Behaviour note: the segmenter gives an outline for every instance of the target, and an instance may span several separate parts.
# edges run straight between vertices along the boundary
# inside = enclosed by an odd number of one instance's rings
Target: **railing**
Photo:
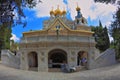
[[[97,68],[101,67],[110,66],[117,63],[115,57],[115,50],[113,49],[107,49],[107,50],[100,54],[98,57],[94,58],[93,62],[90,63],[90,69]]]
[[[26,37],[21,38],[21,41],[19,42],[24,43],[37,42],[46,42],[44,41],[49,42],[54,42],[52,41],[57,42],[95,42],[94,39],[94,37],[90,37],[80,36],[57,36],[59,37],[55,36],[33,36],[35,37],[31,37],[25,38]]]
[[[108,49],[105,51],[101,53],[100,54],[99,56],[94,59],[97,60],[106,56],[113,54],[115,54],[115,53],[114,49],[108,48],[110,49]]]

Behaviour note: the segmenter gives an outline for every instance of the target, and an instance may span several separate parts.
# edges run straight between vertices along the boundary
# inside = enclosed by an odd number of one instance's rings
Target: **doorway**
[[[61,65],[64,63],[68,64],[67,63],[67,53],[64,51],[60,49],[55,49],[51,51],[50,51],[48,55],[48,64],[49,66],[47,67],[52,68],[61,68]]]
[[[36,52],[30,52],[28,55],[28,62],[29,70],[34,70],[34,71],[38,70],[38,56]]]

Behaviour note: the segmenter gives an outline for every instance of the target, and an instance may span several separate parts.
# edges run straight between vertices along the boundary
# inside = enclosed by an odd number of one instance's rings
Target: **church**
[[[87,24],[87,21],[83,16],[81,13],[81,10],[79,6],[76,7],[76,13],[75,20],[70,20],[66,18],[66,11],[64,10],[60,10],[58,5],[57,7],[54,11],[53,8],[50,12],[50,17],[49,19],[44,21],[43,24],[43,29],[41,30],[31,31],[27,32],[23,32],[23,36],[20,43],[20,49],[21,55],[20,59],[21,65],[20,63],[20,68],[24,70],[31,70],[42,71],[46,71],[48,72],[55,69],[61,69],[61,65],[63,64],[67,64],[69,67],[73,67],[82,66],[86,67],[86,69],[90,69],[91,65],[92,58],[94,58],[94,56],[93,56],[96,50],[95,45],[96,44],[94,40],[93,33],[95,33],[91,31],[91,26],[90,28]]]

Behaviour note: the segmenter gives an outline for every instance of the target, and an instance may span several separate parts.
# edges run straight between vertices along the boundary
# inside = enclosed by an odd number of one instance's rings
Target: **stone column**
[[[21,60],[20,68],[24,70],[28,70],[28,59],[27,52],[23,51],[21,53],[20,62]]]
[[[88,62],[87,67],[88,69],[92,69],[92,68],[94,65],[94,46],[92,49],[92,46],[89,50],[88,55]]]
[[[43,71],[47,72],[48,70],[48,54],[44,52],[40,52],[38,55],[38,71]]]
[[[28,60],[28,53],[25,53],[25,69],[28,70],[29,69]]]
[[[68,62],[69,66],[73,66],[71,67],[76,66],[76,59],[77,61],[76,54],[76,53],[73,49],[72,51],[68,51],[67,58],[68,58]]]
[[[67,51],[67,64],[70,65],[71,61],[70,57],[70,53],[71,52]]]

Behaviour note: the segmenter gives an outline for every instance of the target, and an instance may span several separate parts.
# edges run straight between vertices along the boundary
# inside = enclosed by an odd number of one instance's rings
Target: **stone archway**
[[[80,66],[81,65],[82,66],[86,66],[87,64],[88,57],[88,53],[85,51],[79,51],[77,57],[77,65]]]
[[[29,70],[36,70],[34,71],[38,70],[38,56],[36,52],[30,52],[28,55],[28,64]]]
[[[63,63],[67,63],[67,53],[63,50],[59,49],[55,49],[51,51],[48,53],[48,67],[51,68],[61,68],[61,66]]]

